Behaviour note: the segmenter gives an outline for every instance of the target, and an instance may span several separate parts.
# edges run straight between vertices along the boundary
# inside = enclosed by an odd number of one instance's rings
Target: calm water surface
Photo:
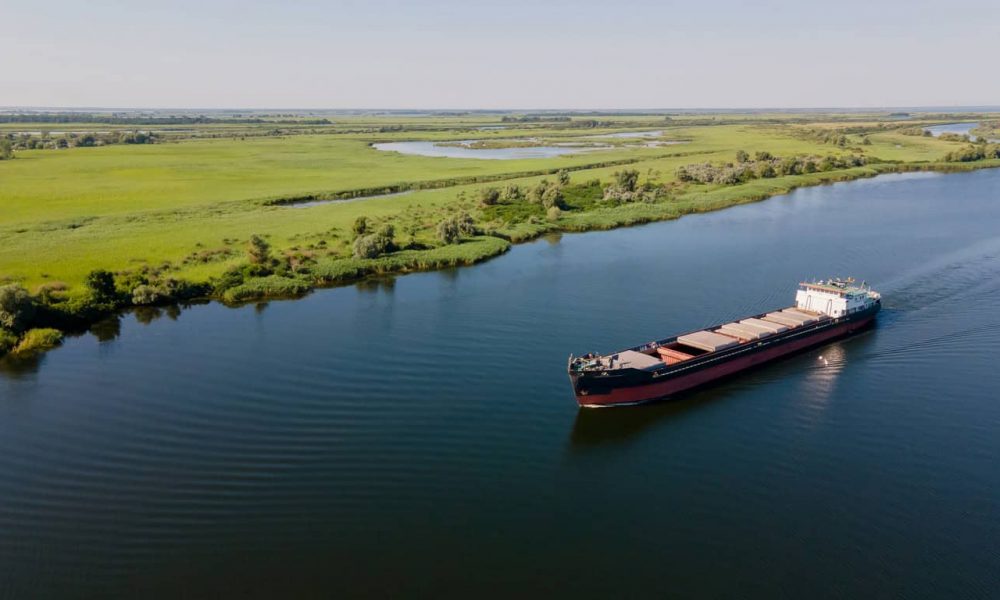
[[[558,597],[715,597],[720,598],[995,597],[1000,585],[1000,377],[995,347],[1000,324],[1000,170],[967,174],[894,176],[804,190],[756,204],[644,227],[539,240],[477,267],[422,274],[315,293],[304,300],[233,309],[211,304],[185,310],[132,313],[31,363],[0,362],[0,596],[7,597],[448,597],[547,595]],[[563,370],[568,353],[612,349],[788,304],[800,278],[848,274],[864,277],[884,294],[885,309],[873,331],[759,370],[681,401],[631,409],[577,411]]]
[[[972,135],[969,132],[979,126],[979,122],[963,122],[961,123],[952,123],[926,127],[925,130],[930,131],[933,136],[937,137],[944,133],[951,133],[961,135],[970,135],[970,138],[974,141],[978,139],[978,136]]]
[[[409,141],[405,142],[389,142],[372,144],[377,150],[398,152],[402,154],[408,154],[435,157],[464,158],[499,160],[504,160],[544,158],[608,149],[603,147],[565,146],[543,146],[496,148],[475,148],[464,146],[448,146],[436,141]],[[477,140],[467,140],[464,142],[472,142]]]

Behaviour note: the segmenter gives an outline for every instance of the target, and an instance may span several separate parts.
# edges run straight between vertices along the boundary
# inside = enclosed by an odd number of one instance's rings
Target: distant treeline
[[[546,122],[570,122],[571,118],[567,116],[530,115],[509,115],[501,117],[501,122],[508,123],[523,123]]]
[[[676,172],[677,178],[683,182],[712,183],[724,185],[735,185],[755,179],[823,172],[862,166],[867,162],[865,157],[856,155],[839,157],[831,155],[822,157],[808,156],[794,156],[783,158],[777,157],[766,151],[758,152],[751,158],[749,154],[740,150],[736,155],[736,162],[714,165],[710,163],[694,164],[679,167]]]
[[[850,133],[859,133],[868,129],[863,128],[853,128],[858,131],[853,131],[849,128],[834,129],[816,128],[805,128],[796,131],[797,137],[821,143],[835,145],[842,148],[849,146],[850,140],[846,135]],[[867,136],[862,136],[861,144],[870,145],[871,143]]]
[[[87,133],[68,133],[52,137],[48,132],[44,132],[39,136],[28,134],[12,134],[0,135],[0,158],[12,158],[12,150],[59,149],[74,147],[92,147],[119,144],[150,144],[158,142],[161,136],[153,132],[135,131],[115,131],[115,132]]]
[[[949,162],[970,162],[989,159],[1000,159],[1000,144],[980,142],[976,144],[971,144],[959,150],[952,151],[945,155],[945,160]]]
[[[187,125],[210,124],[257,124],[268,123],[314,125],[333,124],[330,120],[324,118],[312,119],[285,119],[271,120],[260,118],[230,118],[208,117],[203,115],[193,116],[136,116],[104,115],[89,113],[30,113],[26,114],[0,114],[0,123],[88,123],[134,125]]]

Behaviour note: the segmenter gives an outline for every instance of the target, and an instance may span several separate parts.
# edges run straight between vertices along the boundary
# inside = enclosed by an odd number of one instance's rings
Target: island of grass
[[[909,170],[962,170],[1000,165],[1000,145],[922,135],[924,126],[955,120],[953,115],[912,115],[905,123],[886,114],[611,115],[604,117],[565,115],[565,121],[475,113],[463,115],[302,117],[297,119],[215,117],[205,122],[122,122],[122,116],[68,123],[73,115],[34,116],[42,122],[0,118],[0,353],[55,344],[54,331],[83,330],[107,314],[132,306],[154,306],[207,298],[233,303],[301,295],[318,286],[343,284],[374,275],[469,265],[503,253],[513,244],[550,232],[604,229],[673,218],[763,199],[795,188]],[[410,140],[453,143],[478,140],[468,146],[477,150],[549,143],[595,145],[595,135],[644,133],[641,138],[605,137],[586,153],[536,159],[482,160],[403,155],[374,148],[375,143]],[[680,140],[681,146],[645,143]],[[985,124],[991,115],[975,115]]]

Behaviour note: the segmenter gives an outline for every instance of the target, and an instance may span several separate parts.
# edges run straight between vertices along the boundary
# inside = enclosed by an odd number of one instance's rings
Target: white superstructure
[[[833,318],[843,317],[872,307],[881,296],[863,284],[857,285],[852,278],[846,279],[834,279],[810,283],[801,283],[796,295],[796,308],[807,311],[824,314]]]

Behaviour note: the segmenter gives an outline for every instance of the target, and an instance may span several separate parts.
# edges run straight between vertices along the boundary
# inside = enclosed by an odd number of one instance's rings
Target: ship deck
[[[587,355],[571,361],[570,368],[579,372],[614,371],[629,369],[655,370],[665,366],[672,366],[741,346],[757,342],[766,338],[830,320],[829,316],[821,313],[802,309],[793,306],[700,330],[694,331],[609,354],[601,355]]]

